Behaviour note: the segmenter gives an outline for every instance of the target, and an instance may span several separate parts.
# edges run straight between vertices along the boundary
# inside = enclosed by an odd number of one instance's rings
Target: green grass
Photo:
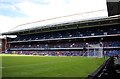
[[[104,59],[102,58],[95,58],[79,57],[49,57],[33,56],[2,56],[2,73],[3,77],[86,77],[91,73],[93,72],[103,63]]]

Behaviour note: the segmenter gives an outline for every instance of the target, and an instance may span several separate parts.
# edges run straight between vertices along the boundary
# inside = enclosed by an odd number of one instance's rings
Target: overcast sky
[[[106,0],[0,0],[0,32],[4,32],[9,30],[18,25],[39,20],[51,18],[55,17],[68,15],[80,13],[94,11],[100,10],[104,10],[105,12],[105,16],[107,16],[107,13]],[[101,15],[100,13],[99,15]]]

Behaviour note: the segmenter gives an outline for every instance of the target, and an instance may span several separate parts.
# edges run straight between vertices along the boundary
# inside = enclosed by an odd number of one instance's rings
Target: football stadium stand
[[[73,56],[97,56],[102,57],[103,55],[107,55],[112,56],[118,54],[120,54],[120,16],[118,15],[114,16],[104,18],[92,19],[80,21],[68,22],[47,25],[43,24],[44,22],[43,20],[42,22],[40,21],[35,22],[19,25],[15,30],[3,33],[3,35],[17,35],[17,36],[14,40],[9,38],[7,39],[8,41],[6,47],[7,45],[7,53],[27,54],[42,55],[48,55],[52,56],[56,55]],[[34,26],[34,28],[29,28],[20,30],[17,28],[23,27],[27,26],[25,27]],[[59,18],[55,18],[47,20],[44,21],[48,21],[48,22],[55,19],[57,20]],[[41,25],[45,25],[46,26],[41,26]],[[41,27],[38,27],[39,26]]]

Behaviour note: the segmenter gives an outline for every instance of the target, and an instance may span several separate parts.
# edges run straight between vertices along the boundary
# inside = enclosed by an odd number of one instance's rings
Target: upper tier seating
[[[25,41],[30,40],[28,41],[32,40],[36,40],[47,39],[62,38],[78,37],[89,36],[104,35],[119,34],[120,34],[120,27],[119,26],[109,27],[102,27],[104,26],[101,27],[97,28],[99,27],[95,28],[89,28],[75,29],[71,30],[57,31],[53,32],[41,33],[37,34],[25,35],[18,35],[16,39],[13,41]]]

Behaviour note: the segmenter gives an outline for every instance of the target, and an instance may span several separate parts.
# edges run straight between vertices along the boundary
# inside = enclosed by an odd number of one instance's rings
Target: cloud
[[[30,17],[42,19],[54,17],[58,16],[63,15],[64,12],[65,14],[64,10],[64,6],[65,6],[63,2],[61,1],[63,0],[57,0],[59,1],[53,0],[50,1],[48,0],[46,1],[47,5],[41,5],[37,3],[30,2],[26,1],[22,2],[23,3],[16,4],[17,8],[18,6],[21,11],[22,12],[26,15],[28,15]]]
[[[18,6],[21,11],[22,12],[26,15],[28,15],[30,17],[38,18],[39,16],[39,19],[42,19],[54,17],[68,15],[78,13],[80,13],[92,11],[105,9],[107,8],[106,5],[106,1],[104,0],[100,1],[94,0],[42,0],[44,1],[40,3],[46,3],[45,5],[37,3],[28,1],[25,0],[24,2],[16,4],[17,8]],[[39,0],[35,0],[36,2]]]
[[[107,9],[106,4],[106,0],[98,0],[100,1],[96,0],[11,0],[13,1],[9,0],[0,0],[0,11],[3,11],[4,9],[8,10],[7,9],[15,11],[22,14],[17,15],[13,14],[17,17],[12,17],[14,16],[13,15],[9,16],[4,15],[0,15],[0,23],[1,21],[0,27],[0,29],[2,32],[7,31],[11,28],[16,26],[20,24],[26,23],[39,20],[51,18],[55,17],[68,15],[81,13],[98,10],[102,10],[106,11],[106,13],[103,14],[106,16],[107,16]],[[24,14],[23,15],[25,16],[22,16],[18,17],[20,15]],[[1,28],[1,27],[3,27],[5,28]]]

